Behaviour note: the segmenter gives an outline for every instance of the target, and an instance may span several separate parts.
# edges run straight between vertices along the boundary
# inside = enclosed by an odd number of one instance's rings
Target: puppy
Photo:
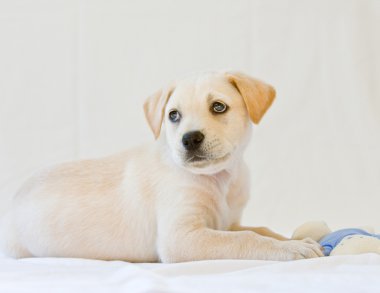
[[[319,245],[311,240],[289,240],[265,228],[244,227],[239,224],[241,215],[249,195],[249,182],[248,171],[242,157],[251,134],[251,121],[257,125],[275,98],[275,91],[270,85],[240,73],[216,72],[199,75],[171,84],[148,98],[144,105],[145,115],[157,141],[106,158],[65,163],[41,172],[26,182],[14,198],[13,205],[2,223],[1,248],[6,255],[17,257],[71,257],[138,262],[176,262],[213,259],[291,260],[323,256]]]

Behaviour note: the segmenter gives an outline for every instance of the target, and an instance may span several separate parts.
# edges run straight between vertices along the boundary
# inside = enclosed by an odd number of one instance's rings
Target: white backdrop
[[[30,1],[0,0],[0,213],[5,211],[14,192],[24,179],[40,167],[62,161],[109,154],[154,138],[145,123],[141,106],[145,97],[170,80],[197,71],[229,68],[243,71],[274,84],[278,93],[277,101],[259,126],[254,131],[254,138],[245,155],[252,171],[252,198],[244,216],[244,223],[254,225],[267,225],[283,233],[289,233],[299,224],[312,219],[325,219],[333,228],[370,224],[380,228],[380,1],[320,0],[310,1],[292,0],[284,1],[214,0],[180,1],[114,0],[110,1],[38,0]]]

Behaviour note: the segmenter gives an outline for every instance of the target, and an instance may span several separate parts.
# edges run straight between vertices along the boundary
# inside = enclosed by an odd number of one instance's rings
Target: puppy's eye
[[[228,109],[227,105],[221,102],[214,102],[212,105],[212,111],[215,113],[223,113]]]
[[[176,110],[173,110],[169,112],[169,117],[170,121],[174,122],[178,122],[179,121],[181,117],[180,113]]]

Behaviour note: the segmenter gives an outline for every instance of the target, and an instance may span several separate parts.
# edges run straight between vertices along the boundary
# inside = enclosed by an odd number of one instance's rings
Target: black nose
[[[204,139],[204,135],[199,131],[192,131],[184,134],[182,139],[182,143],[186,150],[195,150],[199,148],[201,144]]]

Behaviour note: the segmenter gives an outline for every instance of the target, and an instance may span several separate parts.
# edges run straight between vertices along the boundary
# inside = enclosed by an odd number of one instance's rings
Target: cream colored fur
[[[14,199],[12,207],[3,221],[0,239],[2,251],[7,255],[15,257],[77,257],[108,260],[123,260],[135,262],[174,262],[211,259],[239,259],[288,260],[317,257],[322,255],[318,244],[311,240],[288,240],[266,228],[241,227],[240,218],[249,195],[249,183],[248,170],[242,159],[243,152],[249,140],[252,121],[258,123],[274,99],[275,91],[271,86],[242,74],[220,72],[203,74],[177,82],[159,91],[148,99],[144,107],[148,122],[156,137],[157,141],[105,158],[67,163],[42,171],[26,182]],[[206,154],[204,160],[192,163],[185,159],[185,151],[180,143],[183,134],[192,130],[201,130],[205,135],[203,150]],[[229,107],[226,113],[216,115],[210,112],[210,104],[216,100],[225,102]],[[172,108],[181,111],[182,119],[178,124],[170,122],[167,115]]]

